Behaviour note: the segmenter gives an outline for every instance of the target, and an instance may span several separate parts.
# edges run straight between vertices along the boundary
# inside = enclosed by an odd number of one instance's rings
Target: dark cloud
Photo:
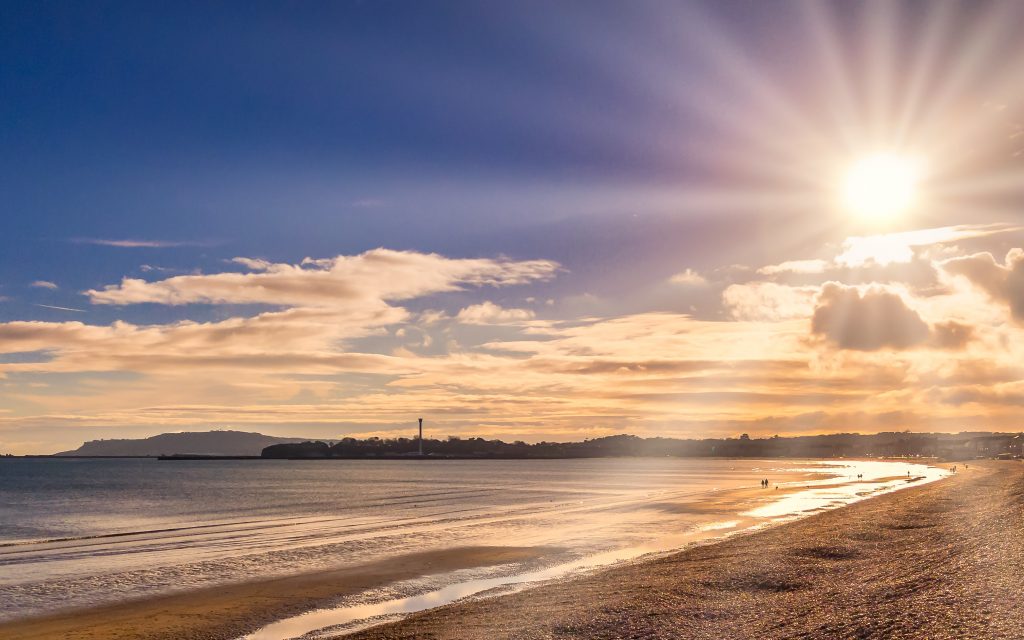
[[[862,294],[859,289],[834,282],[823,284],[812,318],[812,333],[842,349],[873,351],[887,348],[901,350],[924,346],[941,349],[962,350],[974,337],[974,327],[955,321],[942,322],[929,326],[916,311],[908,307],[900,295],[887,289],[871,288]]]
[[[1024,322],[1024,250],[1015,247],[1009,251],[1003,264],[998,263],[991,253],[985,252],[959,258],[950,259],[942,263],[943,269],[950,274],[963,276],[985,291],[994,299],[1008,304],[1013,318],[1019,322]]]
[[[962,349],[974,338],[974,327],[954,321],[933,324],[931,345],[937,348],[943,349],[958,350]]]
[[[938,395],[941,402],[957,406],[965,404],[999,405],[1004,406],[1024,406],[1024,392],[1018,389],[1006,391],[977,386],[970,386],[941,391]]]
[[[931,332],[927,323],[923,321],[916,311],[909,308],[898,294],[882,289],[870,289],[862,295],[857,288],[830,282],[824,285],[812,318],[812,333],[822,337],[842,349],[872,351],[886,348],[897,349],[906,349],[921,345],[928,341]]]

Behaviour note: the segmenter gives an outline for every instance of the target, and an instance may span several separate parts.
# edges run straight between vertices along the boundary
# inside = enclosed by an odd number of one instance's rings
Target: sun
[[[878,153],[862,157],[854,162],[846,171],[842,186],[842,199],[844,207],[851,213],[862,218],[879,221],[902,215],[912,208],[918,198],[918,188],[922,175],[922,161],[916,157],[891,153]]]

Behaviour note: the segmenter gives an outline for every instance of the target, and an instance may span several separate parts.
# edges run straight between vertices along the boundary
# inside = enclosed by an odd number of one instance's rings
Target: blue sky
[[[623,431],[685,435],[764,429],[789,432],[873,426],[929,427],[918,414],[876,421],[892,407],[794,411],[784,388],[770,404],[748,396],[735,411],[710,395],[694,401],[684,376],[647,381],[673,388],[676,399],[638,397],[597,410],[556,410],[551,397],[518,409],[495,398],[537,392],[553,381],[500,389],[482,381],[451,396],[454,380],[465,386],[466,364],[506,355],[517,365],[540,356],[531,341],[571,344],[586,324],[609,351],[629,334],[602,331],[660,317],[666,337],[642,356],[696,364],[718,337],[683,347],[669,337],[675,330],[730,331],[755,320],[764,337],[779,331],[823,343],[789,345],[805,368],[849,357],[835,333],[817,332],[811,316],[841,296],[825,282],[872,291],[899,295],[939,339],[947,320],[975,326],[983,319],[958,317],[935,299],[939,285],[996,306],[1013,302],[1014,291],[971,270],[951,273],[945,261],[990,252],[995,266],[1012,273],[1019,234],[1020,104],[1018,31],[1024,12],[997,3],[605,2],[379,2],[317,3],[3,3],[0,33],[0,377],[0,449],[40,452],[92,437],[228,426],[315,436],[388,432],[427,398],[443,410],[488,397],[494,409],[440,422],[450,432],[565,438]],[[241,360],[216,375],[240,380],[207,394],[173,391],[203,370],[200,361],[164,368],[102,360],[96,353],[199,349],[176,332],[186,322],[223,334],[227,325],[333,306],[326,298],[288,296],[319,268],[333,272],[371,310],[403,313],[370,319],[338,318],[349,333],[328,332],[295,350],[388,356],[388,363],[307,367],[267,347],[278,364],[258,380]],[[835,201],[844,168],[866,154],[890,152],[927,157],[930,174],[914,209],[882,220],[851,216]],[[314,260],[379,264],[378,247],[404,255],[395,272],[418,282],[415,292],[389,293],[388,278]],[[948,232],[879,242],[855,265],[848,251],[861,240],[930,229]],[[273,282],[280,298],[241,291],[289,265],[304,273]],[[253,422],[244,407],[303,405],[306,413]],[[952,403],[948,420],[991,419],[991,407]],[[346,409],[342,399],[387,397],[396,412]],[[403,269],[413,264],[449,273],[443,281],[422,282]],[[923,336],[911,354],[883,354],[889,360],[929,357]],[[1016,320],[1004,315],[997,331],[972,335],[1011,336]],[[580,359],[601,349],[576,345],[560,355]],[[539,260],[551,268],[512,277]],[[935,385],[920,388],[914,402],[926,403]],[[565,397],[585,394],[569,376]],[[627,372],[638,354],[616,354]],[[212,416],[181,408],[199,403]],[[775,266],[805,260],[796,271]]]
[[[671,29],[657,28],[666,11],[653,4],[629,9],[618,3],[530,4],[344,2],[326,3],[219,5],[176,3],[163,8],[114,3],[14,4],[5,12],[1,75],[4,203],[2,282],[13,289],[39,279],[62,280],[72,291],[112,280],[142,263],[165,262],[187,270],[229,253],[290,259],[387,246],[464,256],[500,252],[528,258],[541,254],[571,262],[625,260],[607,250],[608,238],[620,239],[635,224],[672,228],[678,237],[701,208],[686,211],[633,197],[651,185],[668,190],[690,183],[720,185],[730,178],[700,147],[735,143],[736,133],[718,130],[672,97],[680,90],[699,95],[722,84],[707,56],[694,55],[687,15],[711,17],[709,7],[668,8],[678,21]],[[745,3],[729,6],[713,19],[763,38],[782,65],[792,61],[770,33],[780,17],[760,24]],[[142,239],[186,245],[169,249],[120,251],[76,243],[74,239]],[[648,252],[649,231],[637,247],[623,249],[631,261]],[[605,203],[602,191],[622,194]]]

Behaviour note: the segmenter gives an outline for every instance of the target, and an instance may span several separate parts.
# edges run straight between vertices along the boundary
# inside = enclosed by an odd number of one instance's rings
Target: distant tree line
[[[535,459],[622,457],[754,457],[758,458],[787,457],[829,458],[844,457],[911,457],[918,456],[954,459],[1021,455],[1024,436],[1012,433],[964,432],[958,434],[887,432],[867,435],[851,433],[790,437],[750,438],[746,433],[737,438],[707,439],[644,438],[630,435],[619,435],[590,439],[580,442],[542,442],[531,444],[520,441],[509,443],[495,439],[450,437],[446,440],[423,439],[424,455],[432,457],[480,459]],[[318,441],[275,444],[262,449],[262,457],[284,459],[309,458],[402,458],[419,456],[419,440],[415,438],[373,438],[364,439],[346,438],[334,443]]]

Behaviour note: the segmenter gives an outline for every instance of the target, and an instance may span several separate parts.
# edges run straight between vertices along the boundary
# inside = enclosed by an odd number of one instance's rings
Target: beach
[[[529,581],[552,580],[655,552],[674,552],[692,543],[786,520],[906,485],[906,472],[938,479],[943,471],[909,463],[839,461],[628,458],[550,461],[435,461],[427,465],[387,461],[199,461],[168,464],[150,460],[14,460],[0,466],[0,624],[97,610],[120,611],[143,602],[187,602],[190,594],[270,592],[287,583],[293,605],[283,616],[303,610],[300,583],[328,584],[358,567],[383,574],[366,589],[353,589],[342,579],[329,606],[336,608],[428,594],[450,586],[544,573]],[[520,559],[484,558],[480,549],[531,549]],[[445,568],[422,560],[462,554],[472,559]],[[470,595],[460,588],[454,593],[428,601],[432,607]],[[308,599],[306,609],[326,606],[320,596]],[[767,475],[775,484],[770,488],[759,484]]]
[[[498,638],[739,637],[945,637],[941,633],[1010,637],[1015,628],[1012,597],[1024,584],[1015,565],[1024,557],[1021,539],[1024,464],[987,462],[929,484],[900,480],[907,488],[783,524],[747,531],[718,542],[699,542],[681,552],[663,553],[505,595],[467,600],[444,606],[446,600],[419,595],[432,609],[400,619],[348,635],[355,638]],[[544,547],[492,545],[413,553],[329,570],[208,588],[0,623],[0,636],[13,639],[58,638],[236,639],[301,617],[311,610],[331,611],[338,603],[369,592],[402,595],[393,584],[453,574],[486,576],[503,567],[539,567],[559,550]],[[338,636],[342,629],[320,624],[320,637]],[[374,601],[364,599],[366,613],[374,613]]]
[[[951,478],[879,497],[774,528],[691,549],[670,556],[618,568],[575,581],[552,584],[509,596],[445,607],[411,616],[400,622],[373,628],[347,637],[360,640],[435,639],[618,638],[756,639],[896,638],[1024,638],[1024,465],[1017,461],[972,463]]]
[[[51,616],[0,624],[0,636],[6,640],[52,639],[89,640],[150,638],[155,639],[211,639],[233,638],[254,627],[322,605],[326,606],[338,598],[420,575],[428,571],[448,571],[527,560],[541,554],[545,549],[485,547],[421,553],[334,570],[205,589],[121,604],[71,611]]]

